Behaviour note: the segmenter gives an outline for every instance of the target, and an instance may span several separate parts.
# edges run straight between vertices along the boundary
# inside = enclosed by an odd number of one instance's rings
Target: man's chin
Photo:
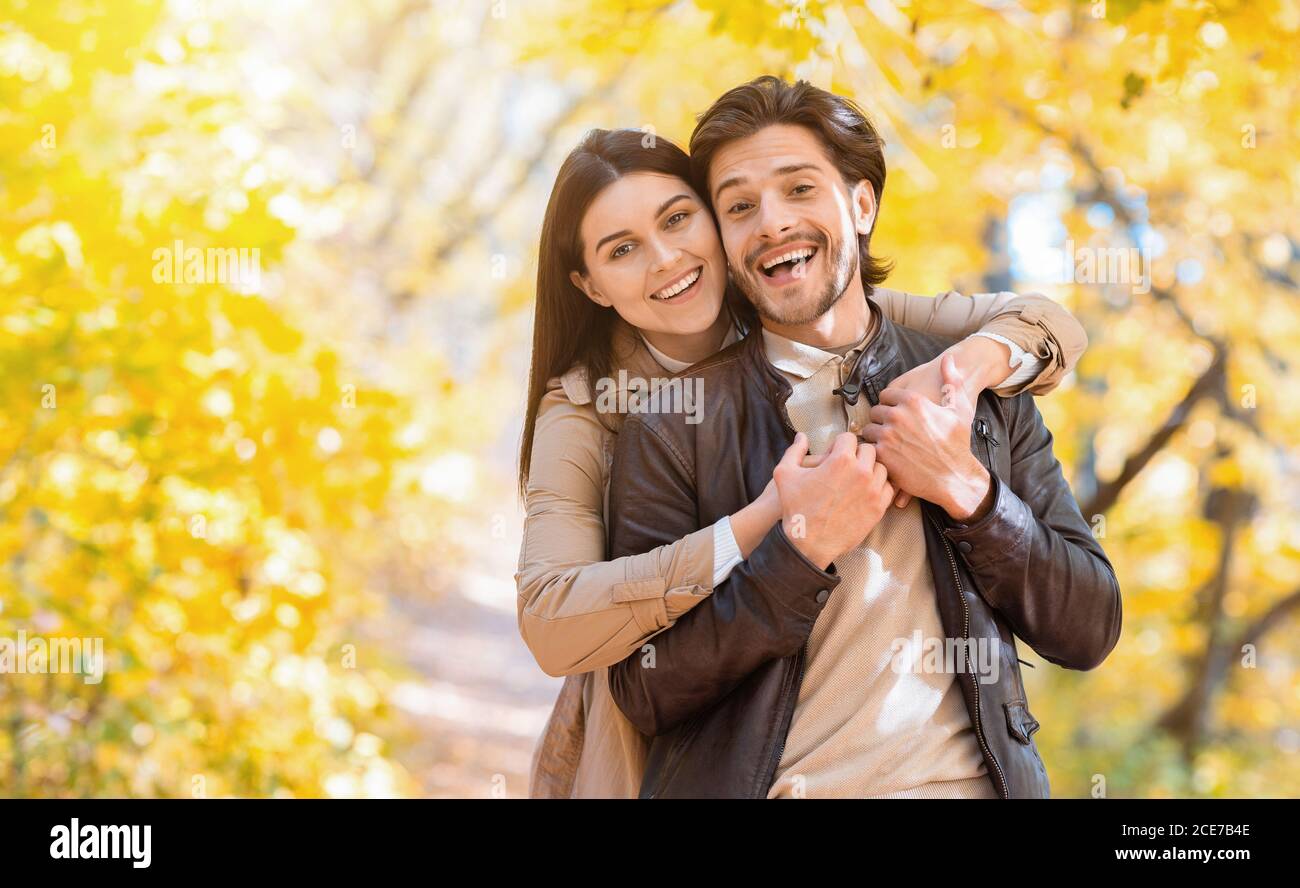
[[[806,281],[800,281],[780,287],[759,284],[758,299],[751,299],[760,315],[770,321],[785,325],[795,325],[808,323],[816,319],[818,308],[817,291]]]

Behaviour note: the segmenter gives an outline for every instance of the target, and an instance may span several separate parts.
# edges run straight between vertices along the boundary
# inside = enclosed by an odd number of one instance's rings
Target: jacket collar
[[[874,301],[868,298],[867,302],[874,319],[876,334],[868,344],[845,381],[845,388],[856,384],[858,391],[866,393],[872,405],[877,402],[879,392],[901,372],[897,330]],[[743,349],[744,358],[750,371],[763,385],[770,400],[776,405],[783,407],[792,390],[789,382],[768,356],[760,324],[746,338]]]
[[[619,370],[624,370],[628,379],[641,378],[646,380],[673,375],[658,364],[635,329],[620,317],[616,317],[611,336],[612,378],[619,379]],[[560,384],[570,402],[576,405],[592,403],[592,382],[587,379],[586,368],[576,365],[560,377]]]

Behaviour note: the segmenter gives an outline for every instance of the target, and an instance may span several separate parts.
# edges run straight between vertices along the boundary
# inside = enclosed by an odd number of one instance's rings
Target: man
[[[1119,639],[1121,597],[1113,570],[1079,512],[1031,396],[966,398],[959,369],[944,360],[945,404],[889,384],[940,354],[948,343],[889,324],[866,297],[887,271],[868,251],[886,173],[878,136],[856,105],[810,85],[766,77],[728,91],[701,118],[690,143],[697,188],[718,217],[733,280],[757,310],[762,327],[734,346],[688,371],[703,380],[705,422],[694,426],[671,414],[629,416],[620,436],[611,483],[611,557],[642,552],[714,522],[755,498],[773,474],[782,497],[783,520],[711,596],[609,674],[615,700],[634,725],[653,737],[642,797],[1047,797],[1049,788],[1019,670],[1015,635],[1057,666],[1088,670],[1100,664]],[[915,497],[902,508],[890,507],[898,491]],[[821,463],[803,465],[810,443]]]

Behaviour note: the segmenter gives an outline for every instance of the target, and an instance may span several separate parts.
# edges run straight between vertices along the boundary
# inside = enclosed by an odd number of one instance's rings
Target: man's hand
[[[855,434],[847,432],[836,437],[830,450],[815,468],[806,468],[801,464],[808,451],[808,438],[801,432],[772,474],[781,498],[783,529],[795,547],[820,569],[825,570],[836,558],[860,544],[876,525],[896,493],[884,467],[876,459],[874,446],[859,441]]]
[[[970,433],[974,412],[974,402],[952,355],[944,354],[940,366],[942,381],[941,402],[937,404],[915,390],[899,390],[892,384],[880,394],[880,403],[870,409],[871,421],[863,431],[864,438],[875,444],[877,461],[887,468],[889,477],[899,489],[940,506],[955,520],[969,522],[983,516],[991,505],[987,500],[993,488],[989,474],[970,451]]]
[[[934,359],[912,368],[893,380],[888,387],[900,391],[916,392],[937,404],[942,403],[944,382],[941,367],[944,357],[952,355],[963,380],[962,387],[972,405],[984,389],[995,387],[1007,378],[1013,369],[1009,366],[1010,348],[997,341],[983,336],[971,336],[951,346]],[[900,489],[895,498],[895,505],[902,508],[910,501],[910,494]]]

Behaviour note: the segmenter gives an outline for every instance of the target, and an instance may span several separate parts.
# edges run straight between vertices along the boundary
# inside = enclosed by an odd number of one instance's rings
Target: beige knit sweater
[[[993,798],[997,796],[987,773],[956,676],[907,668],[922,659],[922,651],[914,649],[917,629],[922,639],[943,638],[918,501],[914,500],[904,510],[891,506],[862,544],[834,561],[841,580],[816,622],[808,642],[805,672],[792,722],[769,798],[870,797]],[[833,393],[859,349],[868,343],[872,334],[841,356],[763,331],[768,357],[794,387],[786,406],[792,426],[808,436],[812,453],[826,452],[837,434],[866,425],[870,405],[865,397],[851,408]]]

